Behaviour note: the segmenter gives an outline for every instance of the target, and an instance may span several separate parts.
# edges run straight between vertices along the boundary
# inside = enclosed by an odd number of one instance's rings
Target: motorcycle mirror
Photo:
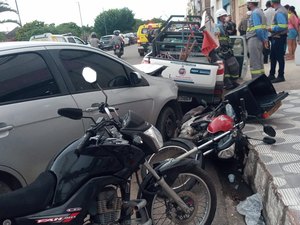
[[[62,116],[68,118],[75,120],[79,120],[83,118],[83,114],[82,109],[74,108],[60,108],[62,109],[58,109],[57,113]]]
[[[107,105],[107,100],[108,98],[106,94],[101,87],[96,81],[97,81],[97,72],[93,69],[89,67],[84,67],[82,71],[82,75],[87,82],[90,83],[95,83],[104,95],[105,97],[105,102]]]
[[[97,78],[97,75],[96,71],[89,67],[85,67],[84,69],[83,67],[82,74],[84,78],[88,83],[92,83],[96,82]]]
[[[264,133],[265,133],[269,136],[274,137],[276,136],[276,132],[274,128],[273,127],[268,125],[264,125],[263,129]]]
[[[273,138],[268,137],[264,137],[263,140],[263,142],[270,145],[275,143],[277,141]]]

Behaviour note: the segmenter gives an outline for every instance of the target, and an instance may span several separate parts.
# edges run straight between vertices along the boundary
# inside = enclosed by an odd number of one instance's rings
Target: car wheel
[[[158,129],[161,133],[165,142],[172,138],[175,137],[175,133],[177,126],[177,120],[178,118],[176,113],[174,109],[170,107],[165,107],[161,112],[158,119],[157,123],[157,127]]]

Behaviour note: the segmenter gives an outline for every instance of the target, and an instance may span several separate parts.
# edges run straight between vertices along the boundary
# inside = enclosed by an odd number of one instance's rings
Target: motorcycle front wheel
[[[152,218],[153,224],[162,225],[166,224],[203,225],[207,225],[211,224],[215,214],[216,208],[216,190],[210,178],[205,171],[198,167],[194,167],[183,173],[179,173],[176,179],[171,186],[173,189],[189,207],[192,210],[189,212],[185,212],[171,199],[161,191],[159,191],[153,195],[146,195],[147,208],[151,218]]]

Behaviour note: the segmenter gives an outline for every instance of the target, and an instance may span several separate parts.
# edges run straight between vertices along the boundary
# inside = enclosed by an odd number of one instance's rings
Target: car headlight
[[[152,125],[151,126],[151,127],[143,133],[148,136],[152,139],[152,140],[156,148],[159,149],[162,147],[163,147],[163,140],[162,136],[160,132],[157,128]]]

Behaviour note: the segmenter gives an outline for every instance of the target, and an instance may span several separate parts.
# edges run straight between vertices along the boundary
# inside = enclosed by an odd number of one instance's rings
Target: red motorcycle
[[[155,167],[155,163],[165,160],[186,158],[185,157],[193,158],[197,160],[203,160],[201,156],[213,155],[219,159],[228,159],[235,158],[242,168],[247,158],[249,147],[248,149],[249,139],[253,139],[243,133],[243,129],[249,117],[246,110],[244,100],[241,100],[239,115],[235,115],[235,111],[229,102],[226,99],[210,112],[207,106],[200,106],[190,111],[183,117],[183,121],[178,132],[178,137],[166,142],[162,148],[157,153],[150,156],[148,162]],[[275,130],[270,126],[263,125],[263,131],[268,135],[261,140],[262,141],[267,144],[275,144],[275,139],[271,138],[276,136]]]

